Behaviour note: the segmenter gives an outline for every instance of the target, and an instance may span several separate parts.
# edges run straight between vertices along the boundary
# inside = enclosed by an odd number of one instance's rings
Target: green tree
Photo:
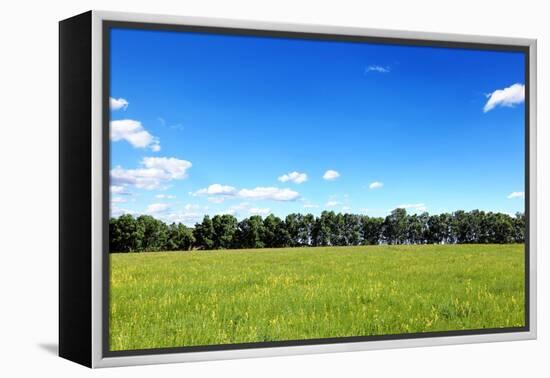
[[[302,217],[301,222],[299,236],[300,244],[304,246],[308,246],[312,245],[313,241],[313,230],[315,223],[315,217],[311,214],[307,214]]]
[[[446,234],[445,230],[446,226],[440,215],[432,215],[428,217],[427,225],[426,238],[428,243],[433,244],[439,244],[443,242],[445,238]]]
[[[485,214],[484,211],[474,210],[468,213],[469,228],[470,232],[469,239],[471,243],[484,243],[486,238],[486,233],[484,229],[484,222]]]
[[[211,218],[206,214],[203,219],[202,223],[197,223],[194,228],[193,235],[195,239],[196,246],[200,249],[209,250],[213,248],[214,244],[214,231],[213,224]]]
[[[443,213],[439,215],[440,229],[440,242],[447,244],[448,243],[452,243],[453,241],[452,228],[452,224],[453,220],[451,215],[447,213]]]
[[[300,214],[292,213],[286,216],[285,221],[285,227],[287,234],[288,232],[289,246],[296,247],[304,245],[303,228],[303,220],[304,216]]]
[[[408,223],[407,228],[407,235],[408,243],[413,244],[422,244],[424,240],[424,229],[423,218],[422,218],[416,214],[412,214],[414,215],[409,216],[407,222]]]
[[[364,216],[362,219],[362,244],[367,245],[373,245],[380,244],[382,235],[382,229],[384,222],[383,218],[379,218]]]
[[[232,215],[225,214],[223,215],[217,215],[212,218],[212,225],[214,233],[213,236],[213,249],[226,249],[234,247],[234,239],[237,228],[237,219]]]
[[[397,208],[392,211],[386,218],[384,222],[384,231],[385,237],[389,244],[403,244],[407,239],[407,228],[408,224],[407,219],[407,213],[405,209],[401,208]]]
[[[164,222],[160,221],[149,215],[142,215],[137,218],[137,222],[139,226],[143,231],[143,233],[141,249],[145,251],[159,251],[164,249],[167,244],[168,236],[168,227]]]
[[[492,213],[490,217],[492,232],[490,243],[499,243],[497,244],[512,243],[514,240],[514,223],[513,219],[509,216],[505,214],[499,213]]]
[[[518,243],[522,243],[525,241],[526,227],[525,218],[525,214],[519,212],[515,214],[515,218],[513,220],[513,229],[514,227],[513,236],[514,242]]]
[[[285,247],[290,245],[290,237],[289,233],[286,229],[285,223],[279,218],[272,214],[270,214],[263,220],[263,235],[262,239],[265,247],[277,248],[281,247]]]
[[[192,230],[184,225],[180,223],[172,223],[169,227],[167,246],[167,250],[172,250],[176,251],[187,250],[191,249],[195,241]]]
[[[265,246],[263,241],[264,229],[263,222],[261,216],[254,215],[248,218],[243,219],[238,225],[236,236],[237,244],[239,248],[262,248]]]
[[[314,245],[319,246],[326,246],[331,245],[331,236],[333,229],[333,220],[335,216],[334,212],[323,211],[320,217],[316,218],[312,233],[313,235]]]
[[[354,245],[352,246],[360,245],[362,241],[362,220],[359,215],[349,214],[345,213],[343,217],[343,221],[344,245]]]
[[[143,232],[143,228],[131,214],[124,214],[117,218],[111,218],[109,228],[110,237],[109,239],[111,252],[136,252],[142,250]]]
[[[454,242],[459,243],[467,243],[471,242],[472,238],[473,231],[471,223],[471,218],[467,212],[460,210],[453,213],[453,217],[451,226],[452,232],[454,236]]]
[[[174,223],[169,226],[151,216],[145,215],[135,218],[128,214],[115,218],[111,218],[109,224],[110,252],[127,252],[173,250],[187,250],[195,246],[200,249],[251,248],[298,246],[369,245],[385,243],[394,244],[457,243],[521,243],[525,241],[526,231],[526,222],[524,213],[518,213],[513,217],[507,214],[475,210],[468,212],[460,211],[431,215],[427,213],[408,215],[405,209],[395,209],[385,218],[380,218],[323,211],[319,217],[315,217],[311,214],[289,214],[284,221],[272,214],[262,220],[261,216],[252,216],[239,222],[231,215],[216,215],[212,220],[207,214],[201,223],[197,223],[193,230],[181,224]]]

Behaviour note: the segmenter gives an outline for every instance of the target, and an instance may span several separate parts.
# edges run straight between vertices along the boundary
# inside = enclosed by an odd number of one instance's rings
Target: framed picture
[[[443,34],[91,11],[60,22],[60,356],[90,367],[98,367],[513,340],[536,338],[536,41],[524,39]]]

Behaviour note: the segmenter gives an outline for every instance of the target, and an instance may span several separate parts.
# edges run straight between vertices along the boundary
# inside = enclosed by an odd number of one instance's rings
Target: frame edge
[[[536,280],[537,230],[538,225],[536,207],[537,182],[536,177],[537,166],[536,141],[536,39],[422,32],[304,24],[283,23],[214,18],[193,17],[102,11],[92,11],[92,172],[92,210],[93,214],[92,235],[92,268],[94,285],[92,291],[93,326],[92,367],[110,367],[159,363],[191,362],[228,359],[327,353],[448,345],[519,340],[533,340],[537,338],[536,323]],[[529,331],[498,334],[470,335],[384,341],[373,341],[294,346],[185,353],[171,353],[134,356],[104,357],[102,350],[102,269],[102,209],[100,209],[103,199],[101,192],[103,183],[101,179],[102,133],[102,21],[118,21],[169,24],[184,24],[188,25],[295,32],[309,32],[344,35],[355,35],[385,38],[401,38],[463,43],[496,44],[524,47],[528,49],[529,61],[530,99],[528,112],[530,116],[529,129],[529,175],[530,221],[529,270],[530,274],[529,289]]]
[[[92,306],[91,302],[92,274],[90,263],[92,252],[90,240],[90,229],[91,215],[89,183],[91,179],[90,174],[90,162],[91,142],[89,133],[90,129],[90,105],[92,101],[90,88],[92,82],[90,61],[91,53],[91,35],[90,30],[91,12],[87,12],[59,22],[59,356],[91,368],[90,349],[91,351]]]

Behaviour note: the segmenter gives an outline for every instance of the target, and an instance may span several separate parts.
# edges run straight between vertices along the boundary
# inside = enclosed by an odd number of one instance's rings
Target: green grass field
[[[447,245],[302,248],[157,253],[111,254],[110,305],[110,350],[119,350],[304,339],[524,326],[524,245]]]

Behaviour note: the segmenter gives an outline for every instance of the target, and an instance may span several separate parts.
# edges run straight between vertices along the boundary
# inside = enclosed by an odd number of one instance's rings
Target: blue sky
[[[271,213],[283,217],[292,212],[316,214],[328,210],[383,216],[396,207],[405,207],[411,212],[435,213],[477,209],[513,213],[524,210],[524,57],[521,53],[239,36],[115,29],[111,33],[111,214],[150,214],[164,220],[193,224],[206,214],[231,213],[240,218]]]

